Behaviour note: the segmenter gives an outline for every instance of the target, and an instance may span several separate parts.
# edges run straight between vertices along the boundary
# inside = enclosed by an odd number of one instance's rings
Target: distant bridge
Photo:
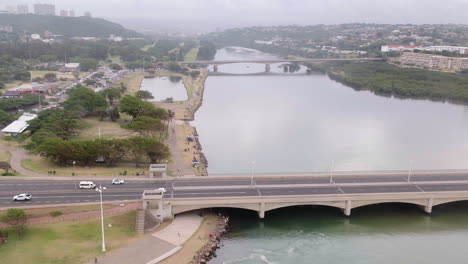
[[[177,63],[184,65],[213,65],[213,72],[218,72],[218,65],[230,64],[241,63],[252,63],[265,64],[265,71],[270,73],[271,64],[284,63],[296,63],[300,64],[307,63],[337,62],[344,62],[349,61],[354,62],[377,61],[382,61],[382,58],[324,58],[320,59],[270,59],[248,60],[226,60],[208,61],[204,60],[192,61],[181,61]]]

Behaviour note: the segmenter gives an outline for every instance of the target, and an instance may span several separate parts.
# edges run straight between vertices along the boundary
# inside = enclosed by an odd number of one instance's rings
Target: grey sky
[[[325,0],[44,0],[40,1],[34,0],[0,0],[0,7],[22,3],[28,3],[47,2],[56,4],[56,9],[75,9],[80,15],[85,11],[91,11],[94,16],[126,21],[130,18],[142,21],[175,22],[195,24],[208,24],[215,26],[225,27],[230,26],[292,24],[331,24],[356,22],[379,23],[468,23],[468,0]]]

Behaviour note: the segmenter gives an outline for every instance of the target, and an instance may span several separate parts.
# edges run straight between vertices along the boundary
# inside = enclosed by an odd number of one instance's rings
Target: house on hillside
[[[61,67],[60,69],[60,73],[68,73],[79,72],[80,70],[80,63],[68,63]]]

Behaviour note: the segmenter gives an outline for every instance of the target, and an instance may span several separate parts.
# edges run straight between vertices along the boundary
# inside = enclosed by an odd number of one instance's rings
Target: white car
[[[125,183],[124,180],[120,179],[113,179],[112,182],[112,184],[121,185],[119,184],[124,184]]]
[[[92,189],[96,188],[96,184],[91,181],[81,181],[79,184],[79,189]]]
[[[32,199],[32,195],[28,194],[18,194],[13,197],[13,201],[28,201]]]
[[[167,191],[166,190],[165,188],[160,188],[156,189],[156,192],[162,194],[163,194]]]

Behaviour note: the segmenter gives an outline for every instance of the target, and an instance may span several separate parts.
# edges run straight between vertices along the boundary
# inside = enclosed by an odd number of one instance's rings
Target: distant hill
[[[47,30],[55,34],[62,35],[66,37],[107,37],[112,34],[124,37],[143,37],[143,35],[137,32],[125,28],[122,25],[98,18],[84,17],[71,17],[49,16],[45,16],[29,14],[24,15],[8,14],[0,14],[0,25],[12,25],[15,30],[25,31],[30,34],[35,33],[42,34]]]

